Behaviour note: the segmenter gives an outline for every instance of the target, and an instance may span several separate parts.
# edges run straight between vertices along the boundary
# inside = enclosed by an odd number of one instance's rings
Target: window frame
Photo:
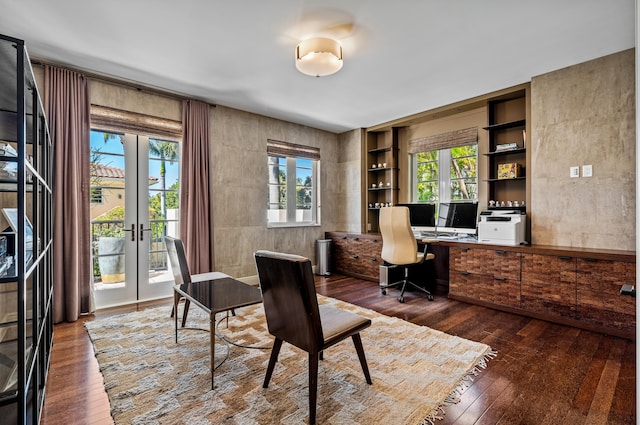
[[[320,160],[298,156],[278,155],[267,154],[267,210],[266,219],[268,228],[299,227],[307,227],[320,226]],[[270,166],[275,165],[270,162],[271,158],[286,158],[285,174],[286,178],[286,197],[285,201],[286,213],[286,221],[270,221],[269,216],[270,207],[272,203],[270,197],[270,187],[272,184],[269,180]],[[311,185],[312,189],[311,198],[311,219],[304,221],[296,221],[297,211],[297,187],[296,170],[298,169],[297,160],[311,161]]]

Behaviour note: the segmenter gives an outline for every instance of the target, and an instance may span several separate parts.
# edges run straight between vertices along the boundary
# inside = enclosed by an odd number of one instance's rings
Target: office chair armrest
[[[423,254],[421,259],[422,260],[415,264],[421,264],[426,261],[429,260],[431,260],[435,258],[435,255],[432,253],[428,253],[428,244],[425,243],[423,252]]]

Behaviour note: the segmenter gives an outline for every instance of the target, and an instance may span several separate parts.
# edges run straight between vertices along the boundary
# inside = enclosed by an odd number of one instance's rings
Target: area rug
[[[287,343],[283,346],[268,389],[262,388],[270,351],[216,343],[216,364],[226,359],[215,371],[215,390],[210,389],[209,333],[203,330],[187,329],[179,331],[179,342],[175,344],[173,322],[169,316],[170,308],[163,307],[97,319],[86,323],[103,376],[111,407],[111,413],[116,424],[243,424],[308,424],[308,369],[307,354]],[[366,384],[352,341],[348,339],[326,350],[319,367],[317,413],[317,424],[403,424],[412,425],[433,423],[442,417],[444,406],[457,402],[459,396],[495,353],[489,346],[384,315],[327,297],[319,296],[319,303],[330,303],[371,318],[373,324],[360,334],[374,385]],[[218,329],[225,338],[239,345],[270,348],[272,337],[268,334],[262,305],[240,308],[228,323],[220,322]],[[186,327],[208,329],[208,318],[199,308],[191,306]]]

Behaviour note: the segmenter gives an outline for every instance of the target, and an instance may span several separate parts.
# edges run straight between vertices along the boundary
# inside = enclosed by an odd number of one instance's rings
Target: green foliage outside
[[[94,227],[93,234],[94,238],[103,237],[125,237],[124,229],[125,211],[124,206],[117,206],[100,216],[98,221],[118,221],[119,223],[110,223],[103,226],[98,225]],[[149,198],[149,220],[154,224],[152,234],[155,239],[164,236],[164,223],[153,223],[154,221],[158,220],[162,221],[166,218],[162,214],[163,209],[161,205],[162,201],[161,193],[157,193]],[[166,209],[177,209],[179,206],[179,193],[178,195],[179,182],[175,182],[165,194]]]
[[[313,189],[311,176],[307,176],[304,180],[301,178],[296,178],[296,209],[311,209],[312,205],[312,199]],[[270,165],[272,175],[276,176],[278,191],[278,209],[286,209],[287,192],[286,191],[286,165]],[[273,199],[268,199],[269,208],[273,209],[275,200]]]
[[[96,241],[100,237],[124,237],[125,232],[124,231],[124,206],[116,206],[109,211],[101,215],[99,221],[117,221],[120,223],[106,223],[102,225],[96,225],[93,229],[93,235]]]
[[[451,187],[450,200],[472,200],[477,199],[477,145],[450,148],[451,156],[451,160],[449,170]],[[428,202],[438,202],[440,197],[439,194],[439,166],[438,157],[439,151],[431,151],[417,154],[417,178],[418,200]]]
[[[418,201],[437,202],[439,198],[438,183],[439,178],[438,155],[438,151],[417,153],[417,179]]]
[[[311,177],[307,176],[304,182],[304,184],[300,178],[296,178],[296,205],[297,209],[311,209],[312,203],[312,184]]]

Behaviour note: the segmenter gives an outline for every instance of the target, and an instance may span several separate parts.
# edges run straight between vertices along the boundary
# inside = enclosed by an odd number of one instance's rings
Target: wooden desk
[[[635,340],[635,297],[619,294],[623,284],[635,285],[636,261],[635,252],[626,251],[544,246],[507,246],[465,242],[439,241],[433,245],[447,247],[449,251],[449,298],[485,306],[580,328],[606,333]]]
[[[464,241],[427,240],[430,252],[434,252],[435,260],[425,263],[426,268],[412,270],[411,280],[430,283],[431,278],[436,285],[435,293],[446,293],[450,298],[572,326],[635,339],[635,298],[618,293],[623,284],[635,285],[636,253],[628,251],[546,246],[506,246]],[[338,273],[379,283],[379,265],[385,263],[380,259],[382,240],[380,234],[363,234],[340,232],[327,232],[325,237],[332,240],[332,270]]]

